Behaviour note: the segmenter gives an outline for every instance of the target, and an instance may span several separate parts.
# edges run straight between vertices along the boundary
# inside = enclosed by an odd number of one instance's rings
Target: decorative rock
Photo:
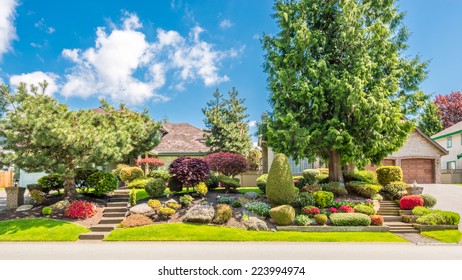
[[[179,202],[174,199],[170,199],[166,201],[165,204],[170,203],[177,203]]]
[[[207,224],[211,222],[215,215],[215,211],[213,207],[208,205],[198,205],[194,206],[188,211],[184,217],[184,222],[195,223]]]
[[[243,195],[248,198],[253,200],[258,198],[259,196],[259,194],[255,192],[248,192]]]
[[[33,205],[21,205],[23,206],[19,206],[16,210],[17,212],[30,210],[31,209],[33,208]]]
[[[149,207],[147,203],[143,203],[138,205],[137,205],[130,208],[130,212],[133,214],[147,214],[153,211],[154,210],[150,207]]]
[[[269,230],[267,225],[264,221],[259,219],[255,217],[250,217],[248,220],[244,221],[244,225],[246,226],[247,230],[260,231],[267,231]]]
[[[58,202],[57,202],[49,206],[54,210],[64,210],[69,206],[70,202],[67,200],[63,200]]]

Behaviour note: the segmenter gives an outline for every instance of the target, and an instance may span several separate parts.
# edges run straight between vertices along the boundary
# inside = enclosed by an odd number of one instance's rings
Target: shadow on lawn
[[[37,219],[18,219],[2,221],[0,223],[0,235],[11,234],[15,234],[15,233],[39,227],[50,228],[59,227],[68,223],[66,222],[43,218]]]

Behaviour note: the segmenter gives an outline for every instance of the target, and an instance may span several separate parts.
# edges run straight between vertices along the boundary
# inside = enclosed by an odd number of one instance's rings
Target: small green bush
[[[270,209],[269,214],[270,216],[277,225],[283,226],[292,224],[295,218],[295,211],[293,207],[289,205],[281,205]]]
[[[226,190],[227,191],[231,190],[235,190],[240,187],[240,182],[238,178],[233,178],[220,174],[217,178],[220,183]]]
[[[409,186],[407,183],[399,181],[393,181],[395,182],[391,182],[384,186],[382,190],[390,195],[392,199],[401,199],[401,198],[406,190]]]
[[[256,179],[256,184],[259,189],[264,193],[266,192],[266,186],[267,182],[268,174],[263,174]]]
[[[219,181],[217,176],[212,172],[211,172],[209,177],[208,178],[205,182],[207,187],[209,190],[213,190],[219,187]]]
[[[419,217],[416,221],[417,223],[429,225],[458,225],[460,221],[460,216],[458,213],[449,211],[433,210],[432,212]]]
[[[152,179],[146,184],[145,189],[146,193],[147,192],[150,197],[154,198],[158,198],[162,196],[163,195],[166,188],[166,185],[164,180],[162,179]]]
[[[134,180],[129,183],[128,183],[127,187],[130,189],[144,189],[146,185],[151,179],[149,178],[141,178],[143,179],[138,179]]]
[[[347,183],[346,187],[349,193],[353,193],[362,196],[366,198],[371,198],[376,194],[380,192],[382,188],[382,186],[378,184],[369,183],[356,181],[352,181]]]
[[[236,200],[232,202],[232,207],[234,208],[238,208],[242,207],[242,203],[238,200]]]
[[[299,193],[298,198],[299,203],[300,203],[302,208],[306,206],[313,205],[315,205],[316,202],[314,197],[313,194],[306,192],[301,192],[303,193]]]
[[[323,214],[318,214],[314,216],[314,218],[317,224],[322,225],[323,225],[327,222],[328,218],[327,215]]]
[[[376,214],[376,211],[371,207],[365,205],[359,204],[355,206],[354,207],[355,212],[357,212],[365,214],[370,216]]]
[[[188,195],[183,195],[185,196],[181,196],[179,200],[181,204],[183,204],[185,206],[189,206],[194,200],[194,198],[192,196]]]
[[[120,170],[119,175],[120,179],[124,182],[129,182],[133,181],[137,179],[140,179],[144,177],[144,173],[142,169],[138,167],[125,167]]]
[[[334,199],[334,195],[332,192],[322,191],[318,191],[314,193],[313,194],[317,207],[323,208],[327,207],[331,205]]]
[[[275,205],[282,205],[289,204],[294,200],[296,196],[294,190],[294,182],[292,176],[292,172],[289,163],[289,159],[283,154],[276,154],[268,174],[268,180],[266,184],[266,196],[271,203]]]
[[[415,215],[420,216],[431,213],[432,211],[432,210],[427,208],[423,206],[416,206],[416,208],[415,206],[413,210],[412,208],[412,214]]]
[[[148,177],[156,179],[158,178],[162,179],[167,183],[171,177],[171,174],[166,170],[152,170],[148,175]]]
[[[227,204],[218,204],[216,207],[215,215],[213,221],[218,224],[223,224],[227,223],[232,216],[233,212],[232,208]]]
[[[344,180],[346,183],[352,181],[359,181],[371,183],[377,183],[377,177],[375,173],[371,171],[361,170],[356,170],[354,171],[347,171],[343,172]]]
[[[304,215],[297,215],[294,221],[296,225],[301,226],[307,226],[311,224],[312,222],[312,221],[308,216]]]
[[[159,210],[162,206],[162,205],[161,201],[160,201],[156,199],[152,199],[148,200],[148,203],[147,203],[149,207],[153,208],[155,210]],[[171,206],[170,208],[172,208]]]
[[[159,210],[159,214],[163,216],[169,217],[176,213],[176,210],[171,208],[166,207],[164,208],[160,208]]]
[[[59,194],[60,189],[64,188],[64,184],[63,177],[61,174],[50,174],[52,175],[47,175],[42,177],[37,180],[38,184],[44,193],[48,194],[51,190],[56,190]]]
[[[269,204],[259,201],[253,201],[248,203],[243,207],[249,211],[259,215],[265,217],[269,216],[269,212],[271,208]]]
[[[120,179],[120,173],[123,168],[131,167],[129,165],[125,164],[117,164],[116,168],[111,171],[111,173],[115,175],[119,180],[124,181]]]
[[[171,208],[177,210],[181,209],[181,204],[180,204],[176,202],[170,201],[172,202],[167,202],[165,206],[169,208]]]
[[[45,215],[51,215],[53,213],[53,209],[50,207],[44,207],[42,210],[42,214]]]
[[[168,187],[171,192],[181,192],[183,190],[183,186],[181,182],[180,181],[176,179],[177,178],[173,176],[169,179],[168,183]]]
[[[306,183],[311,184],[315,182],[316,182],[317,179],[316,176],[322,173],[317,169],[306,169],[304,170],[303,170],[302,174],[306,182]]]
[[[129,194],[129,201],[130,205],[135,206],[137,204],[136,195],[136,191],[133,189],[132,189]]]
[[[436,205],[437,201],[435,197],[429,194],[422,194],[421,196],[424,201],[424,206],[430,208],[434,207]]]
[[[339,197],[347,195],[348,193],[346,189],[344,184],[340,182],[331,182],[327,184],[323,184],[321,187],[323,191],[333,192],[331,193],[333,193],[335,197]]]
[[[330,217],[331,222],[336,226],[369,226],[371,223],[371,218],[368,216],[364,214],[360,213],[332,213]]]
[[[87,181],[87,185],[92,188],[94,189],[94,195],[98,196],[102,196],[104,194],[115,190],[118,186],[118,182],[117,177],[113,174],[109,172],[102,171],[98,171],[98,172],[92,174],[88,177]]]
[[[403,181],[403,176],[401,167],[397,166],[384,166],[377,168],[376,172],[377,176],[377,182],[383,186],[387,185],[392,182],[401,181]]]

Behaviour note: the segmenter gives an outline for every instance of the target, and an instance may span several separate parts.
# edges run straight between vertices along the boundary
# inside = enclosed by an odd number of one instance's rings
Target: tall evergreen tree
[[[431,136],[443,130],[443,124],[441,119],[441,115],[439,113],[439,108],[432,102],[428,102],[425,107],[423,112],[419,120],[419,127],[423,132],[429,136]]]
[[[275,36],[265,35],[262,41],[266,54],[265,69],[269,77],[270,100],[273,110],[268,119],[268,144],[275,150],[297,159],[304,157],[313,158],[318,157],[329,160],[329,180],[334,181],[343,181],[341,164],[352,163],[360,166],[370,162],[377,163],[402,145],[414,125],[402,116],[414,110],[422,94],[417,87],[426,75],[426,63],[421,63],[418,57],[410,59],[404,55],[408,33],[402,22],[403,14],[399,13],[392,0],[382,1],[366,0],[280,0],[275,3],[275,17],[281,31]]]
[[[44,94],[47,83],[41,83],[39,88],[32,85],[29,93],[24,83],[19,86],[16,93],[12,94],[6,85],[0,86],[0,93],[5,96],[11,109],[0,122],[0,130],[4,138],[0,143],[5,149],[12,152],[4,155],[8,162],[13,163],[19,168],[29,171],[45,171],[51,173],[62,173],[65,181],[65,194],[72,197],[76,195],[75,182],[76,171],[78,167],[86,168],[95,165],[99,166],[120,161],[128,156],[152,149],[159,143],[158,135],[160,124],[151,120],[147,114],[139,114],[121,107],[118,111],[103,102],[107,113],[103,114],[87,110],[71,111],[66,104],[61,104],[55,99]]]
[[[228,92],[228,98],[224,98],[222,94],[216,89],[211,100],[207,103],[207,107],[203,108],[202,111],[205,116],[204,123],[211,133],[205,134],[205,139],[206,145],[210,147],[210,152],[217,152],[217,151],[238,153],[248,157],[252,145],[249,133],[249,127],[246,118],[249,116],[245,112],[247,108],[243,105],[246,100],[238,98],[238,91],[233,87],[231,91]]]

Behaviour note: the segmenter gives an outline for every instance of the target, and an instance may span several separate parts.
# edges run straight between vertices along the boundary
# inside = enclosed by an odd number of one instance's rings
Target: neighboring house
[[[441,172],[440,163],[441,157],[448,154],[446,150],[416,127],[410,134],[407,140],[401,148],[382,161],[381,165],[393,165],[400,166],[403,171],[404,182],[413,183],[414,179],[418,183],[441,183]],[[270,167],[274,155],[271,147],[268,147],[264,141],[258,141],[262,148],[263,160],[263,173],[267,173]],[[325,167],[318,161],[311,163],[306,160],[300,160],[298,164],[289,159],[293,173],[300,174],[303,169],[312,168]],[[365,170],[375,171],[378,166],[368,165]]]
[[[442,182],[445,183],[462,183],[462,160],[460,160],[462,157],[462,122],[459,122],[450,127],[447,128],[432,136],[431,138],[446,149],[449,153],[441,158]]]

